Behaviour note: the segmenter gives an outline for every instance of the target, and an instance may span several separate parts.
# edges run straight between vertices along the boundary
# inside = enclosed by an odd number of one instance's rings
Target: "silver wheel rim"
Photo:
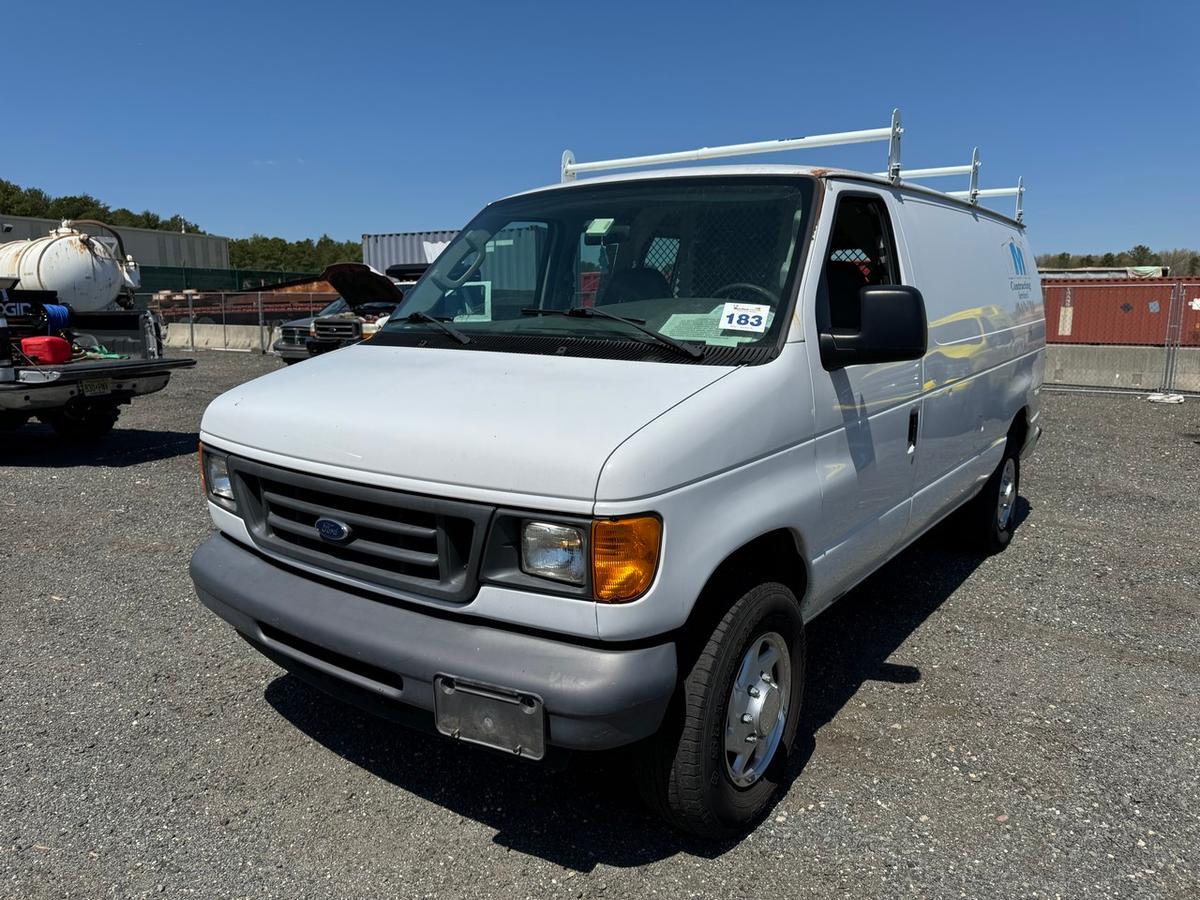
[[[742,659],[728,700],[725,736],[725,761],[727,775],[737,787],[748,787],[757,782],[770,764],[781,740],[789,711],[791,680],[791,662],[785,639],[775,631],[759,635],[750,645]]]
[[[1005,460],[1000,482],[997,509],[997,521],[1000,531],[1007,530],[1016,498],[1016,463],[1011,457]]]

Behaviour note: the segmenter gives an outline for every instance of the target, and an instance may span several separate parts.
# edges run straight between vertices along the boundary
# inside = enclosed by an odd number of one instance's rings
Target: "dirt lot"
[[[41,427],[0,437],[0,893],[8,897],[185,895],[274,897],[473,896],[1198,896],[1200,881],[1200,402],[1162,408],[1128,396],[1051,394],[1046,399],[1047,438],[1025,469],[1021,526],[1008,552],[985,561],[951,549],[945,528],[923,539],[811,626],[807,708],[789,789],[765,823],[740,842],[714,848],[683,840],[643,812],[626,783],[623,755],[586,759],[558,774],[385,724],[332,702],[258,656],[194,599],[187,573],[188,555],[210,532],[197,484],[194,449],[201,410],[217,392],[279,365],[252,355],[207,353],[162,393],[132,406],[107,444],[88,453],[64,449]]]

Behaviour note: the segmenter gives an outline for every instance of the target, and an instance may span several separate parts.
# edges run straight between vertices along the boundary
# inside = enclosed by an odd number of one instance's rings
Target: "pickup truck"
[[[339,296],[314,316],[285,322],[281,325],[281,335],[272,348],[287,365],[355,343],[372,335],[382,326],[408,290],[424,270],[425,266],[392,267],[405,270],[401,276],[385,275],[362,263],[339,263],[327,267],[320,277],[337,291]]]
[[[76,440],[98,439],[111,430],[118,419],[121,406],[129,404],[134,397],[156,392],[167,385],[172,371],[195,366],[195,359],[163,359],[160,330],[153,314],[142,309],[80,313],[58,304],[52,291],[0,291],[0,430],[12,430],[35,418],[53,427],[60,436]],[[63,338],[71,347],[71,359],[50,364],[30,356],[23,349],[23,338],[52,335]]]

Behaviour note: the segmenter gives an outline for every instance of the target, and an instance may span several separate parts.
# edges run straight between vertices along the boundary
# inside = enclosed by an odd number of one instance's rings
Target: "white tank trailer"
[[[56,291],[59,302],[78,312],[94,312],[112,307],[122,295],[130,293],[141,285],[137,263],[126,253],[119,233],[107,225],[93,220],[66,221],[43,237],[0,244],[0,277],[17,277],[22,290]],[[85,226],[103,230],[112,236],[98,237],[80,229]]]

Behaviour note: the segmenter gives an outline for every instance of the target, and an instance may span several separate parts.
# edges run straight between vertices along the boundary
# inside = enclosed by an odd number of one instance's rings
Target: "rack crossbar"
[[[960,175],[968,175],[972,173],[975,167],[970,164],[954,166],[935,167],[920,169],[901,169],[900,174],[901,178],[905,180]],[[885,172],[873,173],[880,177],[887,177],[889,173]]]
[[[918,179],[962,175],[971,175],[971,190],[976,189],[978,172],[982,164],[980,160],[979,151],[977,147],[973,149],[971,161],[969,164],[913,169],[901,169],[899,175],[901,180],[914,180]],[[874,175],[881,177],[889,177],[890,172],[878,172]]]
[[[981,189],[974,192],[974,196],[981,198],[1015,196],[1023,191],[1023,187],[1013,187]],[[946,193],[950,196],[960,199],[972,199],[972,191],[952,191]]]

